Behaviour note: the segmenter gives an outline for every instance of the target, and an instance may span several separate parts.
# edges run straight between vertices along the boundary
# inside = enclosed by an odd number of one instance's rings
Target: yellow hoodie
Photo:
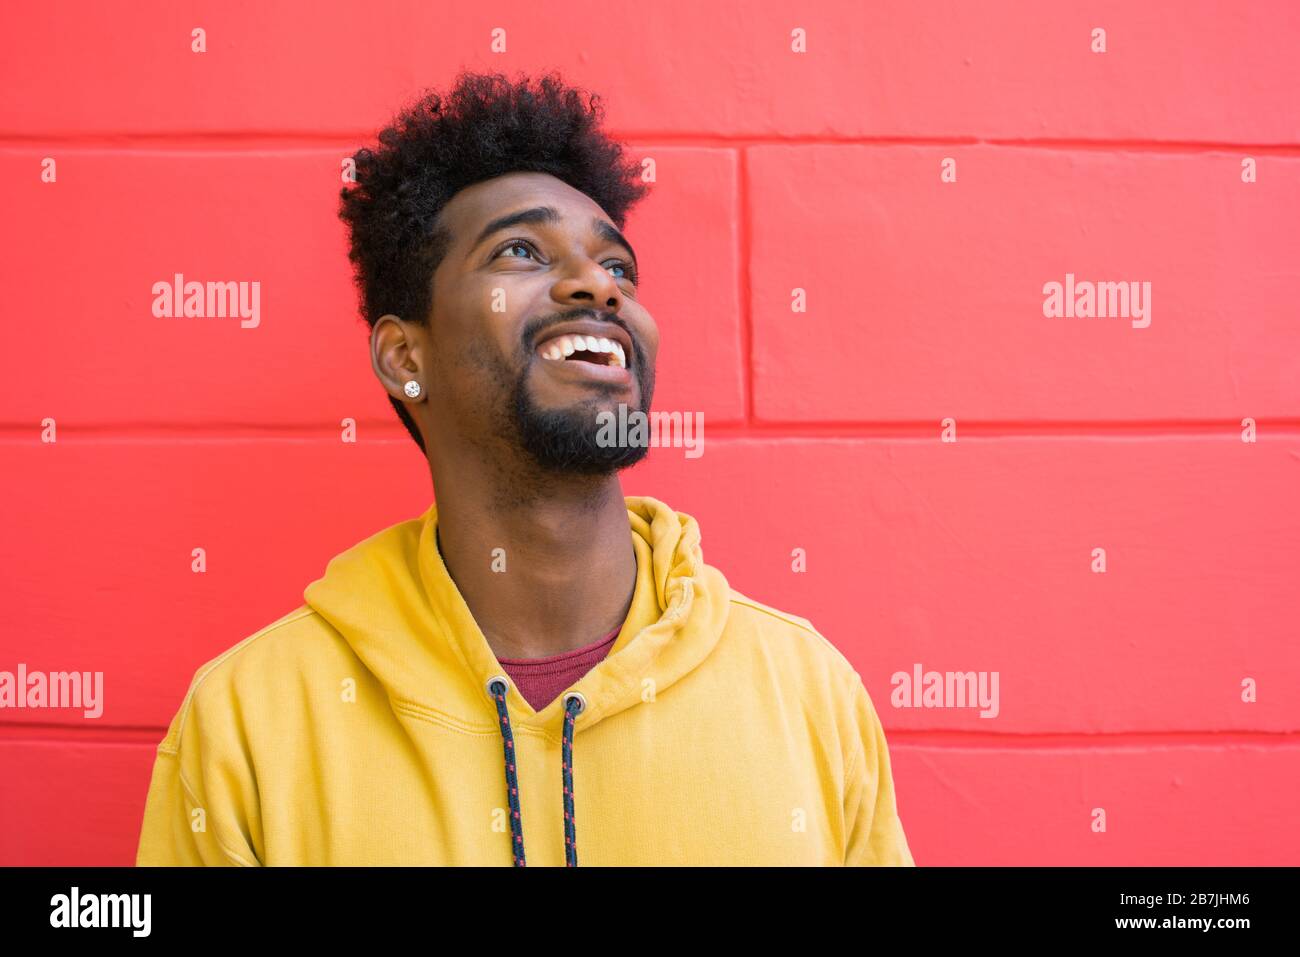
[[[626,498],[639,571],[631,612],[610,653],[564,695],[535,712],[512,685],[495,701],[488,682],[505,674],[451,579],[435,544],[436,508],[379,532],[335,557],[303,594],[306,603],[199,668],[157,752],[137,855],[137,865],[511,865],[519,847],[527,865],[564,865],[567,852],[585,865],[913,865],[896,807],[886,740],[871,699],[850,663],[804,619],[778,612],[731,590],[721,572],[703,562],[697,521],[651,498]]]

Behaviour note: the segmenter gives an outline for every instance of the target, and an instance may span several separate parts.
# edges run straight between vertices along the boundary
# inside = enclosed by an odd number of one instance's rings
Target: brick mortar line
[[[1182,747],[1218,747],[1231,746],[1300,747],[1300,731],[1201,730],[1191,731],[1044,732],[1006,733],[952,729],[919,729],[885,728],[891,748],[895,744],[939,747],[943,749],[1020,750],[1059,750],[1064,749],[1103,750],[1109,747],[1125,750]],[[99,728],[41,724],[0,722],[0,741],[27,743],[44,742],[69,743],[156,744],[166,735],[167,727],[117,726]]]
[[[291,428],[241,429],[225,426],[187,431],[152,428],[93,428],[79,432],[62,424],[58,444],[158,444],[276,442],[303,444],[337,444],[338,432],[332,428],[297,431]],[[1052,426],[1013,428],[957,419],[961,440],[1038,439],[1084,439],[1113,440],[1143,438],[1196,438],[1236,440],[1240,433],[1240,424],[1174,426],[1146,423],[1095,425],[1086,429]],[[895,440],[938,441],[938,423],[890,426],[810,424],[804,428],[765,425],[707,424],[707,438],[714,441],[796,441]],[[1289,420],[1280,422],[1257,419],[1259,444],[1283,437],[1300,438],[1300,422]],[[359,429],[373,429],[375,434],[359,439],[357,444],[411,444],[406,434],[385,424],[358,422]],[[0,443],[15,445],[41,445],[37,426],[0,426]]]
[[[744,134],[731,135],[621,131],[610,129],[610,134],[638,148],[681,147],[740,149],[773,146],[871,146],[960,147],[971,146],[1052,151],[1102,151],[1189,154],[1250,152],[1254,154],[1300,158],[1300,143],[1252,143],[1206,140],[1116,139],[1069,137],[888,136],[856,136],[794,135],[786,137]],[[54,145],[89,150],[119,150],[240,152],[251,150],[317,151],[335,148],[350,151],[374,140],[376,131],[339,132],[262,132],[217,130],[201,132],[52,132],[44,134],[0,130],[0,149]]]

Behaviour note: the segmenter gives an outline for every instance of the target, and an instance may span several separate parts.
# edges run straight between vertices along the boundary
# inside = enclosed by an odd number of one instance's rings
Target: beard
[[[460,361],[477,372],[474,377],[488,389],[469,405],[486,411],[486,417],[469,414],[452,418],[466,440],[493,455],[499,454],[503,445],[523,454],[523,461],[499,460],[510,473],[516,490],[530,483],[526,472],[516,470],[516,464],[530,463],[533,469],[551,477],[609,475],[640,462],[649,451],[649,444],[614,444],[599,441],[601,426],[598,416],[603,412],[619,416],[618,388],[595,386],[593,395],[567,407],[547,409],[538,406],[529,387],[529,374],[534,362],[551,361],[533,358],[532,348],[537,329],[529,329],[512,365],[484,340],[476,340],[465,348]],[[631,367],[638,386],[638,409],[628,406],[627,414],[640,411],[648,417],[655,381],[654,371],[636,337],[627,329],[632,345]],[[509,389],[491,389],[490,383],[511,382]]]
[[[618,405],[598,398],[587,399],[568,407],[557,409],[541,409],[534,402],[527,384],[529,366],[525,365],[515,382],[510,399],[513,411],[513,424],[521,447],[539,467],[548,472],[575,475],[608,475],[629,467],[642,460],[649,451],[649,444],[613,444],[599,442],[600,424],[597,416],[602,412],[618,415]],[[635,410],[629,405],[628,412],[639,411],[648,415],[653,392],[654,372],[647,364],[638,343],[633,337],[633,368],[638,387],[639,404]]]

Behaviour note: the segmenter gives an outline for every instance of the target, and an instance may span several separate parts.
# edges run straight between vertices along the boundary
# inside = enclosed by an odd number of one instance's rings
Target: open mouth
[[[622,344],[607,338],[581,335],[562,335],[543,343],[537,353],[544,359],[555,361],[578,361],[626,369],[627,365],[626,356]]]

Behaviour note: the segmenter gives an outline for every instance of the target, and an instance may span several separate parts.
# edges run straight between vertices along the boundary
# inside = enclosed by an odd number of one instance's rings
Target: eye
[[[639,279],[639,274],[635,268],[629,263],[620,260],[616,260],[609,264],[608,268],[615,269],[615,268],[624,270],[624,275],[614,277],[627,279],[637,286]]]
[[[517,239],[510,241],[499,249],[493,258],[495,258],[508,250],[521,247],[528,249],[533,249],[532,245],[526,241]],[[521,258],[519,257],[509,256],[508,258]]]
[[[639,282],[640,274],[631,263],[620,260],[612,260],[606,268],[624,270],[624,275],[615,275],[615,278],[629,280],[635,287]],[[535,247],[528,240],[514,239],[501,246],[493,255],[493,259],[499,258],[505,253],[516,248],[522,248],[536,253]],[[505,258],[524,258],[512,255]]]

